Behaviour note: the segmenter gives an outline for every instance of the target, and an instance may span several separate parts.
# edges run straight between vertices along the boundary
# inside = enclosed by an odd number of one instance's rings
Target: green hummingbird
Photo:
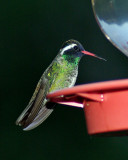
[[[50,65],[45,71],[41,77],[38,83],[34,93],[28,105],[18,118],[16,122],[16,124],[23,127],[23,130],[29,130],[33,129],[39,125],[52,113],[53,109],[54,109],[55,103],[50,102],[46,97],[47,94],[61,89],[68,88],[74,86],[75,83],[77,78],[78,72],[78,67],[80,60],[83,56],[84,55],[88,55],[96,57],[100,59],[104,59],[100,57],[99,57],[92,53],[85,51],[84,47],[77,41],[72,39],[67,41],[66,41],[62,46],[57,55]]]

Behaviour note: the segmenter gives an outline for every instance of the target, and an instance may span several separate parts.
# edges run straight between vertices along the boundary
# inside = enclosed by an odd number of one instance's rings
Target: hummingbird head
[[[72,39],[70,40],[69,40],[64,43],[63,44],[60,50],[60,54],[63,56],[67,57],[71,57],[78,58],[76,57],[80,58],[84,55],[89,55],[103,60],[106,60],[96,55],[85,50],[83,46],[77,41]]]

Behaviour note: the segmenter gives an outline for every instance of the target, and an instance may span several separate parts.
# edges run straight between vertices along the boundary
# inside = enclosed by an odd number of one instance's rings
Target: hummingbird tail
[[[26,108],[22,113],[18,119],[17,118],[16,124],[22,126],[24,131],[28,131],[33,129],[35,128],[45,121],[48,117],[53,111],[53,106],[54,108],[55,103],[50,102],[46,102],[46,104],[41,107],[41,108],[33,119],[32,121],[32,117],[30,116],[32,116],[31,112],[32,114],[33,105],[31,105],[31,104],[26,107]]]
[[[23,130],[26,131],[27,131],[31,130],[35,128],[45,121],[53,111],[53,107],[52,109],[49,109],[45,106],[43,106],[43,107],[33,121],[29,124],[23,126]]]

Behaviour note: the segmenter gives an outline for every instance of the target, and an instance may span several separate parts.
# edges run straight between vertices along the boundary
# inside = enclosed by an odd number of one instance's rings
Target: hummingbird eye
[[[78,46],[75,46],[73,47],[75,51],[80,51],[80,50]]]

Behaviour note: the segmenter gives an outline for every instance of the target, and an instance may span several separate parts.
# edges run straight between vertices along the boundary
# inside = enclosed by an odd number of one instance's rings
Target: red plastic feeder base
[[[128,135],[128,79],[124,80],[118,80],[105,82],[101,82],[77,86],[70,88],[57,91],[48,95],[48,98],[52,101],[57,103],[70,105],[72,106],[84,108],[85,117],[87,125],[88,133],[91,135],[114,135],[112,136],[119,135]]]

